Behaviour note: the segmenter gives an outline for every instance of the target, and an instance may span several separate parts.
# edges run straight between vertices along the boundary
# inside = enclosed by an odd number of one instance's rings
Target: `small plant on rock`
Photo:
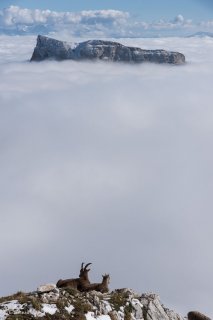
[[[126,295],[122,293],[114,292],[111,295],[111,297],[109,301],[112,306],[113,306],[116,311],[119,311],[121,307],[125,305],[127,301]]]

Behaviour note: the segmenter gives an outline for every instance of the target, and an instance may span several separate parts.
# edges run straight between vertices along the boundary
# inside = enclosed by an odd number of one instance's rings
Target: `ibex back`
[[[187,316],[188,316],[188,319],[191,320],[211,320],[210,318],[201,313],[197,311],[190,311]]]

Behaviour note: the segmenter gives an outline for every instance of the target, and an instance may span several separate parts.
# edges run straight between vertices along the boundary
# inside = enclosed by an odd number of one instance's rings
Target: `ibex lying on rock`
[[[83,291],[84,286],[88,285],[90,284],[90,280],[89,279],[88,274],[90,270],[91,269],[87,269],[88,266],[92,264],[90,263],[86,264],[86,265],[84,268],[83,265],[85,263],[82,263],[80,272],[79,277],[79,281],[78,290]]]
[[[90,265],[92,264],[90,263],[86,264],[85,268],[83,263],[82,262],[79,277],[79,278],[72,279],[68,279],[62,280],[60,279],[56,284],[57,287],[59,288],[66,287],[70,287],[74,289],[76,289],[82,291],[85,286],[90,285],[90,282],[88,276],[88,272],[91,270],[86,268]]]
[[[102,275],[103,278],[102,283],[96,283],[87,285],[83,287],[83,291],[91,291],[93,290],[103,293],[109,292],[109,288],[108,285],[110,281],[110,277],[109,274]]]
[[[188,319],[191,320],[211,320],[210,318],[201,313],[197,311],[190,311],[187,316],[188,316]]]

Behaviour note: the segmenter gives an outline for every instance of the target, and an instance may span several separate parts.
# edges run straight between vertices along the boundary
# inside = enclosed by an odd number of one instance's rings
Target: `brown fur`
[[[101,276],[103,277],[102,283],[97,283],[91,284],[84,286],[83,291],[90,291],[94,290],[102,293],[110,292],[109,291],[108,285],[110,280],[110,276],[106,274],[106,275]]]
[[[187,316],[188,316],[188,320],[211,320],[210,318],[201,313],[197,311],[190,311]]]
[[[75,278],[77,279],[67,279],[61,280],[63,279],[58,280],[58,283],[57,281],[56,285],[58,288],[66,287],[70,287],[74,289],[77,289],[78,287],[79,282],[79,278]]]
[[[80,278],[68,279],[63,280],[61,279],[57,281],[56,286],[59,288],[66,287],[70,287],[74,289],[76,289],[82,291],[82,287],[90,284],[90,282],[88,276],[88,272],[91,270],[86,268],[92,263],[87,264],[84,268],[84,263],[82,263],[81,266],[79,277]]]
[[[79,277],[78,290],[83,291],[83,288],[88,285],[90,285],[90,281],[88,275],[88,274],[90,270],[91,269],[87,269],[87,267],[92,263],[87,264],[84,268],[82,263],[80,272]]]

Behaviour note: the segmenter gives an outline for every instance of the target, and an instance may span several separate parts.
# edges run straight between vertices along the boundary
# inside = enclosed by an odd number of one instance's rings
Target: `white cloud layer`
[[[86,11],[77,12],[58,12],[47,10],[38,10],[24,9],[17,6],[11,6],[0,11],[0,32],[10,34],[22,34],[45,33],[63,31],[67,31],[69,35],[76,36],[123,37],[128,37],[174,35],[189,35],[198,31],[213,31],[213,21],[202,21],[198,23],[194,23],[192,20],[186,19],[180,14],[171,21],[162,20],[151,22],[136,20],[127,12],[112,10]]]
[[[0,295],[5,295],[18,290],[33,290],[40,284],[78,275],[79,266],[82,261],[93,262],[91,279],[98,282],[103,272],[111,273],[111,288],[130,287],[141,292],[150,291],[159,293],[164,304],[180,312],[184,315],[190,310],[199,309],[212,317],[213,265],[212,243],[213,239],[212,227],[213,151],[213,94],[212,90],[213,72],[213,42],[212,38],[200,39],[169,38],[165,39],[122,39],[121,43],[148,48],[162,48],[181,51],[185,54],[188,62],[185,66],[177,67],[151,64],[133,65],[102,63],[52,62],[28,63],[35,44],[35,37],[14,37],[0,36],[0,177],[0,205],[1,219],[0,250],[1,254]]]

